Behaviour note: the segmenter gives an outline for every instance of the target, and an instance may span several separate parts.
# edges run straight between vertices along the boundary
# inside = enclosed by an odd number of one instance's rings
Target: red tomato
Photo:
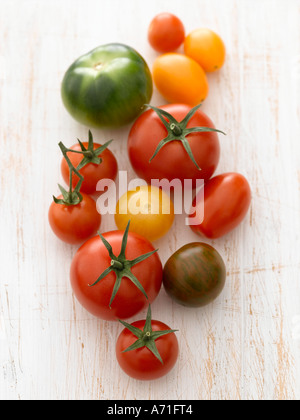
[[[96,187],[98,182],[103,179],[110,179],[115,180],[118,172],[118,165],[115,157],[111,151],[106,148],[99,157],[103,160],[100,164],[90,163],[83,167],[79,172],[84,178],[81,188],[81,191],[87,194],[96,194]],[[67,154],[73,166],[77,168],[83,158],[83,154],[68,152]],[[61,172],[66,183],[69,184],[69,167],[67,161],[63,158],[61,165]],[[82,151],[79,142],[70,148],[71,149],[77,151]],[[74,188],[77,185],[79,178],[74,174],[72,182]],[[94,145],[94,151],[102,146],[96,142]],[[83,142],[84,147],[88,149],[88,142]]]
[[[54,202],[51,204],[48,217],[51,228],[58,238],[67,243],[72,244],[81,244],[91,237],[95,235],[99,229],[101,222],[101,216],[97,210],[95,201],[86,194],[82,194],[83,199],[82,202],[76,205],[70,205],[58,204]],[[63,195],[57,198],[62,199]]]
[[[95,316],[107,320],[127,319],[137,314],[155,300],[161,288],[162,282],[162,264],[159,257],[156,253],[144,261],[134,266],[131,271],[143,287],[148,297],[148,300],[132,281],[128,277],[123,277],[121,281],[120,287],[110,307],[110,303],[116,281],[116,274],[112,271],[106,276],[96,285],[92,286],[103,273],[111,266],[112,260],[100,236],[96,236],[85,243],[78,251],[73,260],[71,267],[71,284],[77,299],[85,309]],[[130,262],[140,256],[154,251],[152,244],[146,239],[136,234],[129,232],[126,250],[126,257]],[[122,231],[114,231],[103,234],[103,236],[110,244],[115,255],[120,254],[124,232]]]
[[[180,179],[182,183],[187,179],[195,180],[200,179],[208,180],[212,176],[216,169],[219,162],[220,154],[220,146],[218,136],[216,132],[197,132],[189,134],[186,136],[194,157],[199,167],[197,167],[190,157],[181,141],[173,141],[166,144],[150,162],[150,160],[162,140],[167,137],[168,131],[155,111],[151,109],[142,114],[135,122],[130,132],[128,142],[128,151],[130,160],[133,167],[138,176],[145,179],[149,185],[152,179],[166,179],[170,181],[174,179]],[[170,104],[158,108],[166,111],[174,117],[180,123],[192,109],[190,106],[181,104]],[[216,128],[208,116],[198,109],[187,124],[187,128],[200,127]]]
[[[181,20],[176,16],[170,13],[159,13],[152,21],[149,27],[148,34],[148,38],[149,42],[153,49],[161,53],[174,51],[178,49],[183,43],[185,38],[185,29],[183,24]]]
[[[244,219],[249,209],[251,202],[251,190],[248,182],[244,176],[236,173],[227,173],[213,178],[206,183],[204,187],[204,220],[195,226],[191,226],[192,230],[196,233],[211,239],[222,237],[237,227]],[[196,206],[196,197],[193,206],[194,210],[198,205],[198,211],[193,210],[191,217],[195,217],[196,213],[201,214],[199,206],[203,207],[203,201],[199,199],[199,202]]]
[[[138,380],[153,380],[164,376],[169,373],[176,363],[179,352],[179,347],[177,338],[174,333],[168,334],[158,338],[155,342],[163,363],[146,347],[141,348],[127,352],[123,352],[136,342],[137,338],[132,332],[125,328],[118,338],[116,346],[116,353],[119,364],[126,374]],[[152,328],[153,332],[171,330],[168,326],[162,322],[153,320],[152,323]],[[131,325],[143,331],[146,321],[144,320],[135,322]]]

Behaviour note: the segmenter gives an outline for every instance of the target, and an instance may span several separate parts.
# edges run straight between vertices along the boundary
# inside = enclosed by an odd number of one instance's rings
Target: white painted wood
[[[0,129],[1,155],[0,188],[1,194],[0,217],[0,399],[13,399],[296,399],[300,398],[300,285],[299,281],[300,217],[299,191],[300,187],[300,105],[300,5],[298,0],[212,0],[164,1],[116,0],[0,0]],[[69,283],[69,266],[76,249],[61,243],[54,237],[48,225],[47,214],[53,192],[57,194],[57,183],[62,181],[59,169],[60,153],[57,144],[61,139],[70,146],[77,137],[84,139],[88,129],[72,121],[60,101],[60,83],[65,70],[75,58],[100,44],[117,41],[125,42],[140,51],[151,66],[156,55],[147,43],[147,27],[154,14],[165,10],[173,12],[182,18],[188,31],[203,25],[215,29],[225,40],[228,50],[228,60],[223,70],[209,77],[211,91],[203,109],[229,135],[222,139],[222,159],[217,172],[239,171],[247,176],[253,188],[253,202],[250,213],[241,227],[224,239],[209,242],[219,250],[227,263],[228,279],[224,293],[213,305],[201,310],[187,310],[176,305],[162,292],[153,306],[154,316],[180,330],[180,359],[174,371],[164,379],[151,383],[142,383],[130,379],[120,371],[114,358],[114,344],[122,327],[92,318],[74,299]],[[178,217],[171,233],[157,244],[163,261],[181,245],[199,239],[183,225],[183,218]],[[99,139],[116,138],[111,150],[116,153],[121,169],[134,176],[127,159],[126,143],[129,127],[123,129],[94,132]],[[112,216],[103,221],[102,231],[116,228]],[[152,103],[157,106],[164,102],[156,91]]]

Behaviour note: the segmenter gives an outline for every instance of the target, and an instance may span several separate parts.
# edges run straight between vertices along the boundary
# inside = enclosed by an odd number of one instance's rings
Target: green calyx
[[[81,187],[84,179],[82,175],[78,171],[78,169],[75,169],[67,155],[68,149],[64,146],[62,142],[60,142],[59,145],[64,157],[66,160],[69,167],[70,177],[69,187],[69,191],[65,190],[61,185],[58,185],[64,199],[58,199],[53,196],[53,199],[56,204],[66,205],[68,206],[77,205],[82,202],[83,198],[80,192]],[[73,189],[73,172],[78,176],[79,180],[74,190]]]
[[[120,320],[119,322],[133,334],[137,337],[137,341],[127,349],[123,351],[124,353],[141,348],[145,347],[149,349],[159,361],[163,364],[163,361],[159,352],[156,345],[156,340],[161,337],[165,335],[177,332],[179,330],[152,331],[152,320],[151,307],[149,304],[149,307],[145,325],[143,331],[136,327],[125,322]]]
[[[92,133],[89,129],[89,140],[87,149],[79,139],[77,139],[81,148],[81,151],[77,151],[72,149],[67,149],[67,152],[80,154],[84,155],[82,160],[76,169],[77,169],[77,171],[81,170],[82,168],[91,163],[98,165],[102,164],[102,159],[99,157],[108,147],[112,142],[114,140],[110,140],[107,142],[102,146],[96,149],[94,149],[94,142]]]
[[[166,128],[168,132],[167,137],[162,140],[159,144],[154,154],[151,158],[149,162],[151,162],[165,145],[173,141],[181,141],[183,146],[188,154],[190,158],[200,172],[201,169],[195,159],[188,141],[187,136],[192,133],[199,132],[217,132],[226,135],[225,133],[217,129],[206,127],[197,127],[187,128],[188,123],[202,104],[200,104],[193,108],[180,123],[169,113],[159,108],[154,107],[150,105],[145,105],[155,111],[158,116]]]
[[[53,197],[55,203],[58,204],[70,206],[79,204],[82,202],[83,198],[80,192],[81,187],[84,180],[83,176],[78,172],[88,164],[91,163],[98,165],[102,163],[102,160],[99,156],[106,150],[113,140],[109,141],[102,146],[94,150],[94,142],[92,133],[89,130],[89,137],[88,148],[86,148],[81,141],[77,139],[81,147],[81,151],[78,151],[71,149],[66,148],[62,142],[59,143],[59,146],[66,161],[68,165],[70,174],[69,191],[65,190],[61,185],[58,186],[64,199],[58,199],[55,197]],[[77,153],[83,155],[83,158],[77,168],[73,166],[68,156],[68,153]],[[76,186],[73,191],[73,174],[75,174],[78,176],[79,180]]]
[[[94,284],[90,285],[90,287],[94,287],[103,279],[113,271],[116,275],[116,279],[114,287],[109,306],[111,306],[121,285],[122,278],[128,278],[144,295],[148,300],[148,297],[143,287],[139,281],[134,275],[131,270],[134,266],[147,259],[157,252],[158,250],[153,251],[149,253],[143,255],[133,260],[128,260],[125,255],[128,240],[128,236],[130,224],[129,222],[124,233],[121,250],[119,256],[114,255],[113,251],[111,246],[105,238],[99,233],[101,239],[108,252],[111,259],[111,264],[101,275]]]

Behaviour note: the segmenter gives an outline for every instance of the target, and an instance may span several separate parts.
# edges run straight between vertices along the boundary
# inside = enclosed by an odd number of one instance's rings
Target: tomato
[[[178,341],[175,334],[176,330],[171,330],[167,325],[159,321],[151,320],[151,311],[149,307],[148,315],[146,320],[138,321],[130,325],[123,322],[121,323],[126,327],[121,333],[117,341],[116,348],[116,354],[118,362],[120,366],[126,374],[138,380],[152,380],[160,378],[169,373],[173,368],[177,361],[179,353],[179,348]]]
[[[48,216],[50,225],[53,231],[58,238],[67,243],[76,245],[77,244],[81,244],[96,234],[100,227],[101,221],[101,216],[97,210],[95,201],[86,194],[82,194],[83,199],[79,204],[73,205],[66,205],[53,202],[50,207]],[[63,197],[62,195],[58,199],[62,201]]]
[[[184,45],[185,54],[193,59],[200,64],[204,71],[209,72],[213,72],[221,68],[224,64],[226,56],[226,48],[223,41],[218,34],[209,29],[204,28],[200,28],[195,30],[188,35],[185,40]]]
[[[77,252],[72,262],[71,269],[71,284],[76,298],[87,311],[99,318],[112,321],[129,318],[137,314],[155,300],[161,288],[162,282],[162,264],[158,255],[149,241],[141,236],[130,232],[126,231],[113,231],[93,238],[86,242]]]
[[[226,279],[226,268],[223,260],[219,253],[211,246],[203,243],[191,243],[183,247],[170,257],[164,268],[164,272],[163,283],[166,291],[176,302],[184,306],[193,307],[202,307],[214,301],[220,294],[224,287]]]
[[[65,74],[62,84],[62,97],[64,105],[71,115],[79,122],[91,127],[118,127],[131,122],[140,114],[144,105],[151,100],[153,89],[151,73],[145,61],[137,51],[123,44],[109,44],[99,47],[75,61]]]
[[[151,46],[157,51],[161,53],[169,52],[177,50],[183,43],[185,38],[185,29],[183,24],[181,20],[176,16],[170,13],[159,13],[152,21],[149,27],[148,34],[148,39]]]
[[[130,160],[134,171],[150,185],[152,179],[166,179],[170,181],[178,178],[182,183],[187,179],[195,180],[200,179],[208,180],[214,173],[220,160],[220,146],[218,136],[214,125],[210,118],[197,107],[193,109],[189,105],[177,104],[171,104],[158,108],[153,107],[138,118],[131,129],[128,140],[128,151]],[[202,127],[197,133],[196,127]]]
[[[191,217],[195,218],[196,213],[200,214],[202,212],[194,210],[199,206],[204,206],[204,220],[197,223],[191,227],[194,232],[208,238],[213,239],[219,238],[227,234],[237,227],[244,219],[249,209],[251,202],[251,190],[248,181],[243,175],[236,173],[227,173],[215,177],[208,181],[204,187],[204,201],[196,197],[193,204],[193,208],[191,212]]]
[[[96,157],[92,153],[90,158],[86,158],[87,162],[86,165],[78,172],[83,176],[84,180],[81,187],[81,191],[87,194],[95,194],[97,185],[98,182],[103,179],[110,179],[115,180],[118,172],[118,164],[116,158],[110,150],[106,149],[102,153],[97,155],[100,163],[94,163],[93,160]],[[77,168],[84,158],[83,154],[69,152],[68,156],[73,166]],[[63,158],[61,165],[61,172],[66,183],[68,183],[70,175],[69,166],[66,160]],[[79,143],[72,146],[69,150],[78,152],[82,152],[82,148],[81,145],[86,149],[86,153],[88,153],[89,142],[84,142],[80,144]],[[93,151],[102,148],[102,145],[93,142]],[[78,183],[79,178],[75,175],[72,182],[73,188]]]
[[[130,230],[143,236],[152,242],[164,236],[169,231],[173,224],[175,216],[174,215],[174,206],[168,195],[159,188],[152,186],[143,186],[135,190],[127,192],[126,194],[122,196],[118,203],[115,217],[116,225],[120,230],[124,230],[129,220],[131,221]]]
[[[201,66],[196,61],[185,55],[174,53],[169,53],[160,56],[155,60],[153,68],[153,77],[155,85],[162,96],[170,103],[183,103],[191,106],[195,106],[204,101],[208,95],[209,91],[209,84],[205,73]]]

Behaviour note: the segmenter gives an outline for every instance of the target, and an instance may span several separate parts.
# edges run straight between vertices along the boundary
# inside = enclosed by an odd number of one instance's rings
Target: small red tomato
[[[150,306],[146,320],[138,321],[130,325],[122,322],[125,328],[118,338],[116,346],[116,354],[119,365],[126,374],[135,379],[144,381],[149,380],[154,380],[163,377],[171,371],[177,362],[179,351],[179,347],[177,338],[175,334],[176,330],[171,330],[167,325],[159,321],[151,320],[151,309]]]
[[[237,227],[244,219],[249,209],[251,202],[251,190],[248,182],[244,176],[237,173],[228,173],[217,176],[209,180],[204,187],[204,201],[196,197],[193,204],[193,208],[191,212],[191,218],[195,218],[197,214],[202,215],[204,209],[204,219],[197,224],[190,227],[196,233],[211,239],[215,239],[223,236],[227,234]]]
[[[110,143],[110,141],[103,146],[97,143],[94,143],[92,134],[90,131],[90,141],[76,144],[71,147],[67,155],[72,165],[76,168],[80,167],[79,165],[83,162],[84,166],[78,171],[84,178],[81,188],[81,191],[87,194],[95,194],[98,182],[103,179],[108,179],[115,180],[118,172],[118,164],[116,158],[110,150],[106,148]],[[61,164],[61,169],[62,175],[66,183],[69,184],[69,176],[70,178],[69,165],[64,157]],[[78,176],[74,174],[72,182],[73,187],[75,187],[79,180]],[[99,153],[94,151],[103,150]]]
[[[148,34],[148,38],[149,42],[153,49],[161,53],[171,52],[176,50],[183,44],[185,37],[185,29],[183,24],[181,20],[176,16],[170,13],[159,13],[152,21],[149,27]]]
[[[77,244],[81,244],[97,233],[101,224],[101,216],[97,210],[95,201],[86,194],[82,194],[82,200],[79,204],[73,205],[60,204],[52,201],[49,211],[49,222],[53,231],[58,238],[67,243],[75,245]],[[57,200],[62,200],[63,196],[61,195]]]

